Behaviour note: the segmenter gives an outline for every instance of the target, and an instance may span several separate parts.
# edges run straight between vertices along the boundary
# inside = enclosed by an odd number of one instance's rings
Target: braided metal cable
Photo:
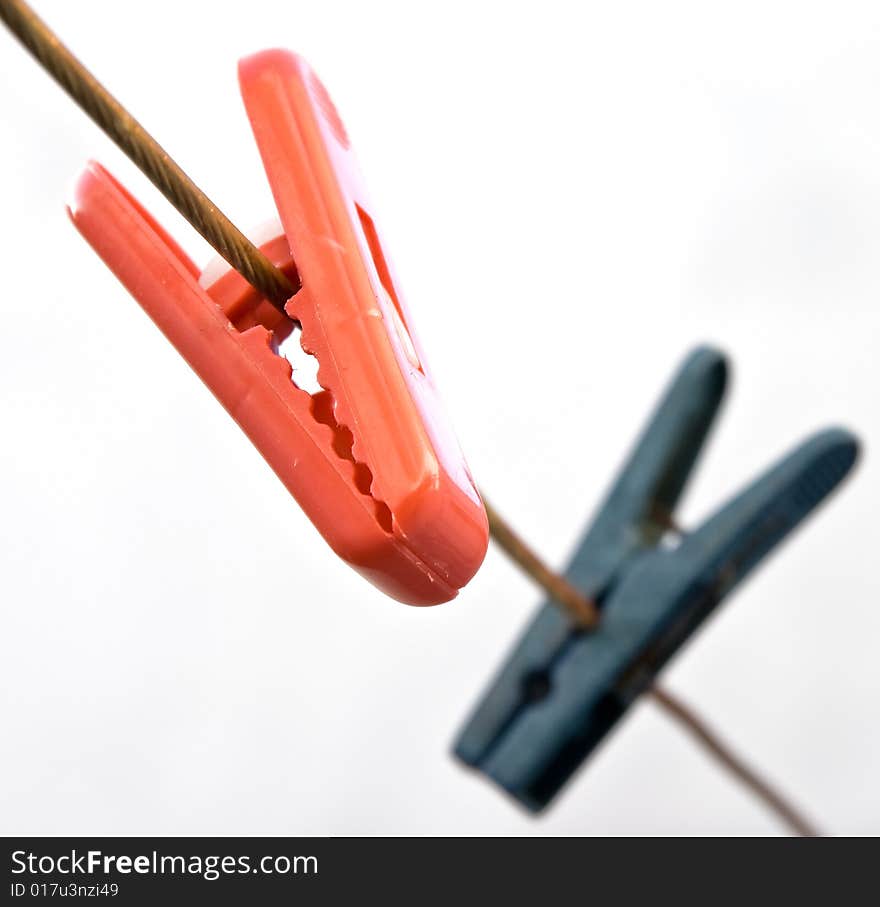
[[[228,263],[277,308],[282,311],[285,303],[298,289],[223,213],[193,182],[181,168],[144,128],[103,86],[61,42],[58,38],[27,4],[18,0],[0,0],[0,18],[65,91],[141,170],[181,214]]]

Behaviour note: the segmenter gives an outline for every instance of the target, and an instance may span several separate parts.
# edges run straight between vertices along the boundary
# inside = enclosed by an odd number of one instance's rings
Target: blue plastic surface
[[[671,515],[698,457],[724,395],[728,370],[722,353],[702,347],[688,357],[672,383],[568,566],[566,577],[598,602],[603,617],[596,632],[575,631],[556,607],[545,602],[463,730],[454,748],[458,758],[483,772],[532,812],[544,808],[667,662],[725,596],[833,490],[854,465],[859,445],[854,436],[843,429],[829,429],[807,440],[741,492],[696,531],[683,536],[675,548],[659,544],[668,531]]]

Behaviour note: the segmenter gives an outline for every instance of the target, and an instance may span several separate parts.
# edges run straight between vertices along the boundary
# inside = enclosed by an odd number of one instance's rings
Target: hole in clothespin
[[[382,289],[391,305],[391,314],[396,334],[401,342],[405,354],[410,364],[424,375],[424,372],[409,331],[404,312],[391,279],[391,274],[384,255],[375,225],[372,219],[359,205],[355,204],[356,209],[367,245]]]
[[[545,699],[550,693],[552,689],[552,681],[549,673],[545,670],[535,670],[526,675],[523,680],[522,687],[523,700],[528,703],[536,703]]]

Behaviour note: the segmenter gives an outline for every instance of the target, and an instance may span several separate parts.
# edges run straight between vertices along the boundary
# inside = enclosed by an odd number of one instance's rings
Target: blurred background
[[[561,567],[670,374],[694,343],[713,342],[734,359],[734,383],[725,412],[679,515],[691,526],[810,431],[837,422],[857,431],[867,450],[853,479],[705,627],[662,677],[830,833],[880,833],[877,520],[880,243],[880,6],[867,3],[521,3],[285,2],[34,2],[34,7],[242,229],[273,215],[272,201],[236,89],[237,57],[271,45],[304,53],[330,89],[354,139],[412,315],[475,475],[496,505],[551,563]],[[337,560],[248,441],[67,221],[63,202],[86,159],[97,156],[139,196],[200,263],[213,253],[3,29],[0,33],[0,248],[4,266],[0,481],[0,692],[4,735],[0,831],[6,834],[631,834],[777,833],[778,825],[648,702],[636,708],[542,819],[533,820],[448,756],[452,739],[540,596],[496,550],[455,603],[423,611],[389,601]]]

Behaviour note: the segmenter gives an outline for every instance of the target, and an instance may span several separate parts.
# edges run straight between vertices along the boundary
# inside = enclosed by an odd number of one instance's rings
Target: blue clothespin
[[[695,532],[682,536],[677,546],[667,545],[674,510],[719,409],[727,381],[727,363],[721,352],[699,347],[684,361],[564,574],[596,602],[602,615],[598,629],[587,633],[574,628],[552,604],[544,603],[458,738],[454,752],[463,762],[482,771],[528,809],[537,812],[547,805],[668,661],[723,598],[839,484],[857,459],[858,439],[843,429],[824,430],[806,441],[733,499]]]

